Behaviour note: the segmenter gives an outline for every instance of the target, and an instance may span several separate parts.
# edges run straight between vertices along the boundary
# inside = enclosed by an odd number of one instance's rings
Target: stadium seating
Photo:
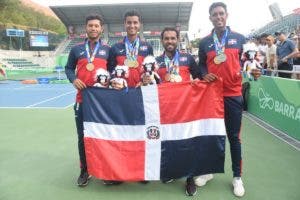
[[[83,41],[84,39],[79,37],[75,37],[71,39],[69,43],[65,48],[62,53],[64,54],[68,54],[73,46]]]
[[[147,42],[149,42],[152,46],[153,48],[153,52],[155,56],[159,56],[163,51],[163,47],[161,43],[160,42],[160,37],[158,36],[154,37],[156,36],[146,36],[145,38]]]
[[[287,33],[290,33],[295,31],[299,25],[300,19],[300,15],[292,14],[282,17],[281,19],[275,20],[269,23],[257,30],[251,33],[250,35],[260,35],[264,33],[273,34],[277,31],[283,31]]]
[[[109,37],[108,44],[110,46],[111,46],[120,41],[121,40],[123,39],[120,37],[111,37],[110,39]]]
[[[22,51],[4,50],[0,49],[0,63],[1,63],[7,66],[7,68],[26,68],[24,69],[33,68],[43,68],[54,67],[56,64],[56,56],[53,51]]]
[[[22,58],[5,58],[1,60],[10,66],[16,68],[33,67],[40,67],[40,65],[39,64],[35,64],[30,61],[26,60],[28,59]]]

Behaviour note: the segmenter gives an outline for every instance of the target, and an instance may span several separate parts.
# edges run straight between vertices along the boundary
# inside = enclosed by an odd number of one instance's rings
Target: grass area
[[[75,132],[74,118],[72,109],[0,109],[0,128],[1,132],[0,159],[0,200],[65,200],[69,199],[76,200],[82,199],[86,200],[99,199],[107,200],[114,199],[137,200],[170,199],[175,200],[180,199],[192,199],[184,195],[184,179],[178,180],[173,183],[165,184],[158,182],[152,182],[146,185],[137,183],[127,183],[117,186],[104,186],[100,180],[92,179],[89,185],[85,188],[80,188],[74,185],[79,174],[77,148],[77,136]],[[246,195],[241,199],[248,200],[300,200],[300,152],[282,142],[248,120],[244,118],[242,130],[243,154],[243,177],[246,190]],[[199,188],[197,194],[193,199],[223,200],[240,199],[233,197],[231,183],[232,177],[228,143],[226,151],[226,174],[219,174],[203,188]]]

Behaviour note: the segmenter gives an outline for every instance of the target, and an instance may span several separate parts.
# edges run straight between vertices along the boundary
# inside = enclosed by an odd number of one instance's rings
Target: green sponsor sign
[[[250,91],[249,96],[248,111],[253,114],[262,119],[274,127],[280,130],[285,132],[289,135],[299,140],[300,140],[300,81],[290,79],[286,79],[274,77],[267,77],[263,76],[257,81],[250,81]]]

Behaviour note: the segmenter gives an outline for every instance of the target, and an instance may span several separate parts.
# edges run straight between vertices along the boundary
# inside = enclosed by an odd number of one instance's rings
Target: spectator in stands
[[[294,40],[293,39],[295,35],[295,32],[291,32],[288,37],[288,39]]]
[[[228,138],[230,143],[233,177],[232,186],[233,184],[233,192],[236,196],[241,197],[244,195],[245,191],[241,177],[242,169],[242,161],[241,150],[240,133],[243,107],[242,88],[242,80],[240,60],[243,44],[245,44],[245,36],[231,30],[226,24],[227,18],[228,18],[227,7],[223,2],[215,2],[209,8],[210,20],[214,27],[211,34],[202,39],[199,45],[199,63],[202,79],[208,82],[212,82],[219,78],[223,78],[224,97],[225,125]],[[208,174],[197,177],[195,180],[196,185],[200,186],[204,186],[207,182],[213,178],[213,174]],[[256,78],[260,75],[259,71],[253,74]]]
[[[277,37],[279,41],[277,45],[277,49],[276,51],[278,66],[278,70],[292,71],[293,67],[293,63],[292,54],[295,52],[297,52],[297,49],[292,41],[287,38],[284,32],[276,32],[275,34]],[[289,73],[279,72],[278,75],[280,77],[287,78],[291,78],[291,73]]]
[[[135,87],[141,85],[141,75],[143,71],[142,64],[144,58],[148,55],[153,55],[153,49],[151,45],[147,42],[143,40],[141,40],[138,34],[141,24],[141,16],[139,12],[135,10],[132,10],[125,13],[124,18],[124,24],[127,34],[127,36],[121,41],[113,45],[110,52],[110,56],[109,60],[110,66],[109,71],[112,72],[117,65],[125,65],[129,67],[129,77],[127,78],[127,82],[129,87]],[[116,83],[112,83],[112,86],[117,89],[125,87]]]
[[[93,86],[95,82],[96,70],[100,68],[107,69],[107,61],[109,56],[109,52],[110,48],[101,41],[100,37],[103,31],[103,27],[104,21],[102,17],[98,15],[90,15],[86,17],[85,26],[87,37],[83,43],[77,45],[72,48],[69,54],[68,61],[65,67],[65,71],[67,76],[69,80],[78,91],[76,98],[76,102],[74,106],[76,127],[77,128],[78,142],[78,146],[81,172],[77,180],[77,185],[82,187],[87,185],[90,177],[91,177],[88,173],[84,145],[83,121],[82,104],[82,100],[81,91],[88,86]]]
[[[264,68],[262,69],[266,69],[266,48],[267,50],[266,37],[269,35],[265,34],[262,34],[258,39],[258,61],[261,65]]]
[[[266,54],[267,72],[266,76],[267,75],[275,74],[275,72],[272,73],[271,70],[277,70],[277,66],[276,53],[276,45],[274,43],[274,37],[272,35],[268,35],[270,36],[267,36],[266,41],[267,45]]]
[[[294,35],[292,39],[297,49],[298,50],[291,55],[291,56],[293,59],[293,70],[298,73],[295,74],[297,80],[299,80],[300,78],[300,50],[299,52],[300,48],[300,41],[297,35]]]
[[[165,28],[161,34],[161,41],[164,48],[164,53],[160,56],[156,58],[159,68],[158,73],[163,83],[164,82],[177,82],[188,81],[192,80],[192,75],[194,79],[200,73],[197,70],[197,65],[192,55],[185,53],[179,52],[178,47],[179,37],[180,39],[179,31],[175,28]],[[188,177],[186,180],[186,194],[189,196],[194,196],[197,192],[193,177]],[[142,83],[146,85],[151,82],[150,76],[145,76]],[[166,180],[161,180],[165,183],[173,182],[173,179]]]

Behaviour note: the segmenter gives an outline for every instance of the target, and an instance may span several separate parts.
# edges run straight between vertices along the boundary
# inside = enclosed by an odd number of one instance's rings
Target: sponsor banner
[[[257,81],[251,81],[250,92],[249,94],[248,111],[253,114],[262,119],[274,127],[278,129],[299,140],[300,140],[300,81],[289,79],[280,78],[263,76]]]

